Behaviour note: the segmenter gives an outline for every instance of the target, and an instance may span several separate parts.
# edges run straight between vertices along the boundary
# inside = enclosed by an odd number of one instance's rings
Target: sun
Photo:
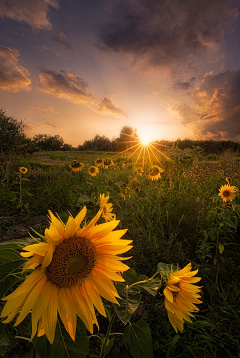
[[[142,128],[138,129],[138,134],[140,141],[142,145],[147,146],[152,142],[155,140],[156,133],[155,133],[151,130],[150,129],[145,127],[146,128]]]

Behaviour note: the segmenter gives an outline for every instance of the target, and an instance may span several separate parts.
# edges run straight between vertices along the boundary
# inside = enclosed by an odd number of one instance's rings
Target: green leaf
[[[0,323],[0,354],[4,353],[5,349],[11,344],[15,337],[16,333],[16,331],[12,324],[8,323],[9,324]]]
[[[168,272],[173,272],[178,270],[178,267],[170,264],[166,264],[161,262],[159,263],[158,263],[157,267],[157,271],[159,272],[163,271]]]
[[[125,330],[123,336],[123,341],[126,348],[132,355],[135,358],[153,358],[153,352],[151,332],[149,325],[143,320],[142,319],[137,322],[133,324],[128,325]]]
[[[219,243],[218,249],[219,247],[219,253],[222,254],[224,250],[224,245],[220,244]]]
[[[6,241],[2,242],[0,242],[0,250],[1,250],[6,247],[6,248],[10,248],[18,250],[20,250],[24,247],[28,245],[35,244],[40,241],[36,239],[34,241],[34,239],[30,237],[26,237],[26,238],[19,239]]]
[[[93,200],[86,195],[83,195],[79,197],[77,202],[77,206],[78,206],[84,203],[91,202],[89,201]]]
[[[65,329],[61,321],[59,319],[56,327],[55,338],[53,344],[50,344],[45,335],[41,337],[35,337],[33,340],[33,344],[37,352],[41,357],[54,358],[85,358],[87,353],[87,339],[85,325],[78,318],[77,325],[75,343],[71,338]]]
[[[130,288],[128,289],[124,283],[118,283],[116,286],[117,290],[119,294],[122,299],[119,299],[119,306],[115,304],[114,309],[117,315],[121,321],[125,324],[128,322],[133,314],[139,306],[141,301],[141,295],[139,290],[135,287]]]
[[[140,283],[140,284],[135,286],[138,287],[138,288],[146,290],[147,292],[153,296],[156,296],[158,293],[159,287],[161,280],[157,279],[153,279],[144,283]],[[139,281],[142,281],[147,279],[147,276],[143,275],[140,275],[139,277]]]
[[[176,345],[178,341],[181,337],[180,335],[175,335],[171,342],[170,343],[170,344],[167,351],[166,358],[169,358],[172,352],[173,353],[174,353]]]
[[[139,281],[139,279],[135,270],[131,268],[130,269],[124,272],[123,273],[122,275],[127,285],[131,285],[131,284]]]
[[[0,296],[1,298],[5,295],[9,288],[13,286],[14,284],[23,279],[23,276],[21,276],[22,265],[25,263],[26,259],[22,258],[17,250],[12,249],[5,246],[0,247],[0,288]]]

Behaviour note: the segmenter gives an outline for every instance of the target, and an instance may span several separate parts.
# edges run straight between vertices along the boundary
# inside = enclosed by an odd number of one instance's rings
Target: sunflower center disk
[[[224,190],[223,193],[224,198],[225,197],[229,197],[230,196],[230,192],[228,190]]]
[[[94,246],[89,240],[82,238],[78,238],[74,237],[74,238],[65,239],[61,244],[57,246],[54,252],[52,261],[46,269],[45,272],[48,280],[59,287],[64,287],[69,288],[77,284],[80,284],[91,272],[95,265],[96,257],[96,251]]]

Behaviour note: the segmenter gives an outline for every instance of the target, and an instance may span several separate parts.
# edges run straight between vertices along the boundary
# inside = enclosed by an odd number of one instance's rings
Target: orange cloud
[[[18,63],[19,54],[18,50],[14,49],[4,46],[0,46],[0,89],[13,92],[19,92],[23,90],[30,90],[31,81],[29,77],[30,73],[27,69],[22,66],[21,67]]]

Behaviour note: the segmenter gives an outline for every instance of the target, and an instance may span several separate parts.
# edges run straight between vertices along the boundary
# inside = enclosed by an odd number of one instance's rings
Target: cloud
[[[66,127],[62,126],[60,126],[53,121],[50,121],[49,119],[45,121],[44,124],[45,125],[49,127],[62,129]]]
[[[215,75],[211,72],[206,74],[200,86],[192,92],[191,97],[195,102],[195,106],[191,106],[184,104],[175,106],[174,108],[182,120],[182,123],[187,126],[192,126],[197,135],[203,138],[208,138],[239,141],[240,139],[240,69],[236,71],[228,71]]]
[[[128,117],[127,116],[122,109],[115,107],[115,106],[110,98],[106,97],[98,103],[98,112],[102,113],[103,114],[113,114],[122,115],[126,117]]]
[[[139,1],[135,0],[123,0],[115,2],[111,7],[108,14],[109,18],[102,23],[98,30],[98,46],[104,50],[109,50],[119,53],[132,54],[136,60],[142,61],[143,59],[153,65],[173,67],[180,61],[184,62],[188,59],[192,59],[192,55],[200,55],[210,48],[221,43],[224,36],[224,29],[227,29],[236,19],[238,15],[238,11],[233,6],[234,3],[239,4],[239,0],[235,1],[217,0],[202,0],[198,2],[190,0],[178,1],[180,0],[143,0]]]
[[[62,46],[68,51],[73,53],[74,54],[76,53],[76,49],[71,45],[67,42],[61,39],[61,38],[56,37],[51,40],[58,44]]]
[[[38,89],[45,93],[53,95],[59,98],[66,99],[73,103],[84,103],[89,104],[93,99],[92,95],[86,92],[88,86],[86,82],[75,74],[74,72],[69,72],[62,70],[59,72],[52,70],[42,70],[42,74],[39,74],[40,84],[38,87]]]
[[[179,80],[174,83],[173,88],[177,90],[188,90],[192,88],[193,87],[196,80],[196,77],[192,77],[189,81],[183,81]]]
[[[2,18],[6,17],[20,22],[22,21],[27,23],[29,25],[34,29],[39,30],[51,30],[52,26],[51,22],[49,21],[48,14],[50,7],[51,7],[57,10],[59,9],[59,5],[58,0],[20,0],[22,1],[14,0],[4,0],[0,2],[0,17]]]
[[[46,107],[48,108],[44,107],[37,107],[31,106],[31,107],[40,111],[45,112],[49,115],[52,114],[59,114],[59,111],[56,111],[51,108],[52,107]]]
[[[0,89],[13,92],[19,92],[23,90],[30,90],[31,81],[29,77],[30,73],[27,69],[22,66],[18,65],[18,59],[20,55],[18,50],[14,49],[4,46],[0,46]]]

